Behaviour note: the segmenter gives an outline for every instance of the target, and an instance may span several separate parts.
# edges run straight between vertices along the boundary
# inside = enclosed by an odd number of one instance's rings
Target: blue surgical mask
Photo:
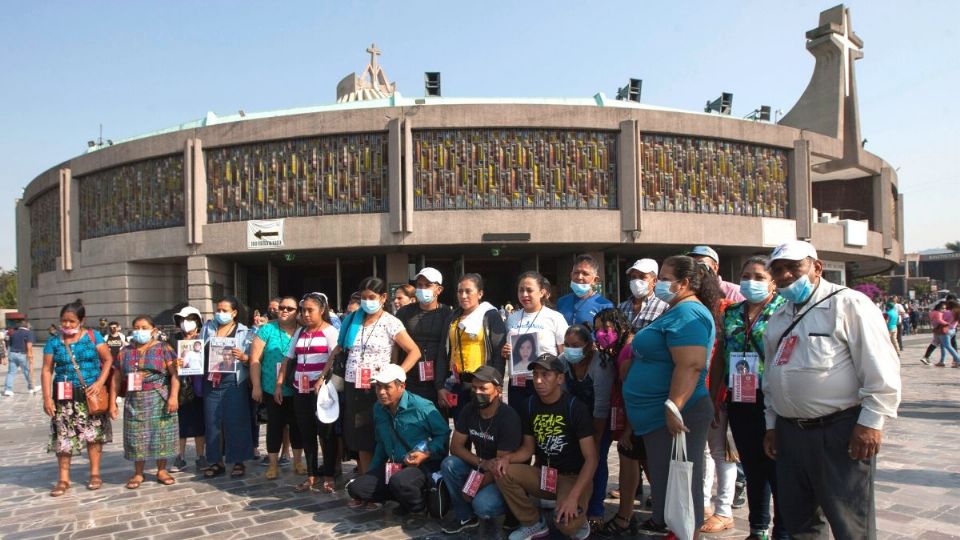
[[[578,283],[571,281],[570,285],[571,289],[576,296],[581,298],[587,295],[593,288],[592,284],[584,284]]]
[[[663,280],[658,280],[654,290],[654,295],[662,301],[669,303],[676,297],[677,293],[673,292],[670,290],[673,284],[673,281]]]
[[[361,308],[366,314],[371,315],[377,313],[381,309],[382,305],[379,299],[361,299]]]
[[[765,300],[770,295],[769,284],[768,282],[749,280],[741,280],[740,285],[740,291],[749,303],[759,303]]]
[[[415,294],[417,299],[420,304],[430,304],[435,298],[433,289],[429,288],[422,289],[417,287]]]
[[[576,364],[580,362],[584,357],[584,349],[581,347],[573,347],[565,346],[562,355],[568,363],[572,364]]]
[[[807,275],[803,275],[786,288],[778,288],[778,293],[789,301],[795,304],[802,304],[807,301],[813,292],[814,286]]]
[[[140,344],[145,344],[151,341],[152,337],[152,330],[144,329],[136,329],[132,331],[131,339],[136,342]]]
[[[230,323],[233,319],[233,314],[228,312],[217,312],[214,314],[214,318],[218,325],[225,325]]]

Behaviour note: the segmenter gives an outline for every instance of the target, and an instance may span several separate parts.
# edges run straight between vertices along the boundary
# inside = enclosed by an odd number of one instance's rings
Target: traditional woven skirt
[[[124,402],[124,457],[131,461],[139,461],[169,459],[175,458],[178,452],[178,413],[167,413],[167,405],[165,396],[169,394],[169,388],[128,392]]]

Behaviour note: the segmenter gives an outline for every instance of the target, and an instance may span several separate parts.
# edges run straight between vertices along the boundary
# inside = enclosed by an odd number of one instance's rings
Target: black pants
[[[314,392],[308,393],[298,393],[293,396],[293,409],[303,449],[309,476],[314,477],[321,476],[334,477],[338,454],[337,449],[337,439],[333,424],[322,424],[315,418],[317,397]],[[322,471],[318,465],[318,436],[322,444],[323,458]]]
[[[755,531],[768,529],[771,519],[770,499],[772,493],[774,502],[773,527],[773,539],[789,538],[783,525],[776,490],[776,462],[765,455],[763,448],[763,439],[766,433],[763,394],[758,389],[756,403],[741,403],[731,402],[727,404],[728,420],[744,471],[748,499],[750,528]]]
[[[290,433],[290,443],[293,449],[302,449],[303,445],[293,409],[293,401],[292,397],[286,397],[279,406],[275,401],[272,394],[263,392],[263,400],[266,404],[268,420],[267,424],[266,443],[268,453],[279,453],[282,447],[283,431],[285,427],[289,427]]]
[[[413,512],[419,512],[425,509],[424,491],[428,480],[426,474],[423,469],[416,467],[406,467],[401,471],[392,475],[389,484],[385,484],[385,466],[381,465],[370,470],[347,485],[347,491],[351,497],[365,501],[383,502],[388,499],[396,500],[404,509]]]
[[[849,439],[858,419],[860,410],[857,406],[823,426],[802,428],[783,418],[778,418],[776,424],[777,446],[777,491],[784,524],[793,539],[817,539],[829,537],[827,522],[834,538],[838,539],[871,540],[877,537],[874,494],[875,457],[868,460],[853,460],[848,456]]]

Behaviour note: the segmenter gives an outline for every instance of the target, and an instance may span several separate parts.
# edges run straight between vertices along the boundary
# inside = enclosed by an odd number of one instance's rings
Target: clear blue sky
[[[421,96],[423,71],[441,71],[445,96],[539,96],[588,97],[601,90],[609,96],[631,76],[642,78],[644,103],[696,111],[722,91],[734,92],[734,115],[743,116],[762,103],[787,112],[802,93],[812,72],[813,59],[805,49],[804,33],[817,25],[819,12],[836,4],[829,1],[660,2],[484,1],[337,2],[143,1],[38,2],[22,0],[4,2],[0,28],[0,189],[5,195],[0,227],[0,267],[15,267],[14,202],[26,185],[41,172],[84,151],[102,123],[105,138],[122,139],[201,117],[208,111],[227,114],[333,103],[337,81],[367,64],[365,49],[374,40],[383,52],[380,62],[405,96]],[[957,170],[960,72],[957,22],[960,18],[960,1],[849,1],[853,28],[865,42],[865,57],[856,64],[863,138],[868,138],[867,148],[899,168],[901,192],[906,196],[906,249],[929,249],[960,238],[956,209],[960,198]]]

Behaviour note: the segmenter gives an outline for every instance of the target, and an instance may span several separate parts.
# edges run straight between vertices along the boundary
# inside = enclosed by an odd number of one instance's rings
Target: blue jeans
[[[29,363],[25,353],[13,352],[9,352],[9,362],[8,371],[5,382],[5,391],[12,391],[18,367],[23,373],[27,383],[28,390],[32,390],[34,386],[30,376]]]
[[[591,497],[589,501],[587,514],[588,518],[604,516],[604,500],[606,496],[606,489],[609,475],[608,468],[608,455],[612,442],[612,436],[610,430],[606,429],[600,441],[598,457],[598,463],[593,480],[593,489]]]
[[[251,432],[249,387],[244,382],[238,386],[234,375],[225,375],[218,387],[213,387],[210,381],[204,381],[203,401],[206,444],[206,456],[211,465],[224,461],[228,463],[240,463],[253,458],[251,439]]]
[[[960,363],[960,354],[953,346],[951,342],[951,338],[956,335],[956,331],[953,330],[944,335],[938,335],[937,339],[941,348],[941,352],[940,363],[943,363],[947,352],[950,354],[954,362]],[[10,380],[10,377],[8,373],[8,384]],[[12,360],[11,365],[12,367]]]
[[[473,499],[471,503],[466,502],[461,491],[473,468],[458,457],[451,455],[444,458],[441,467],[443,479],[451,497],[451,501],[456,517],[461,520],[467,520],[475,516],[483,519],[492,518],[504,514],[506,510],[505,502],[495,483],[490,484],[482,488]]]

